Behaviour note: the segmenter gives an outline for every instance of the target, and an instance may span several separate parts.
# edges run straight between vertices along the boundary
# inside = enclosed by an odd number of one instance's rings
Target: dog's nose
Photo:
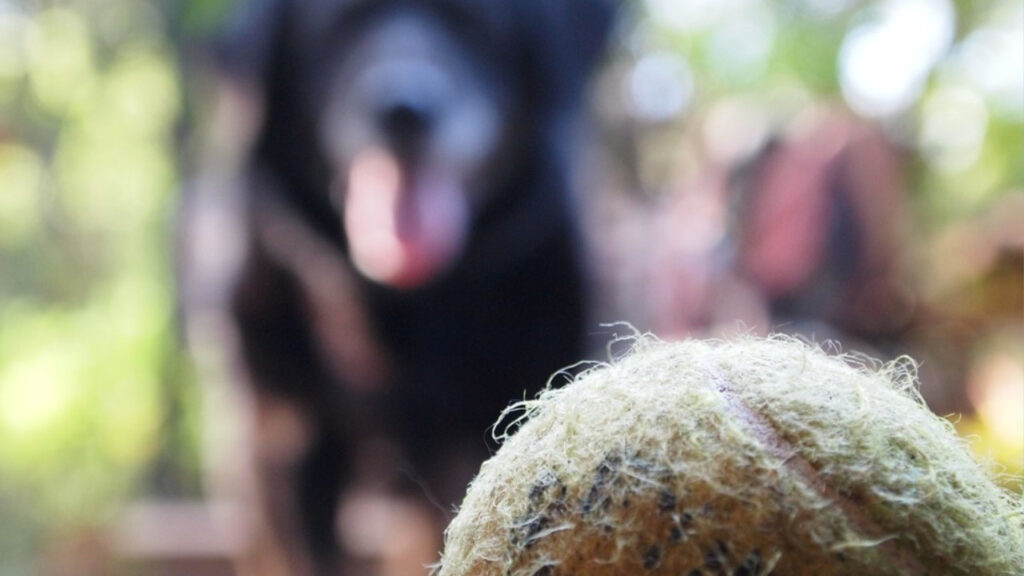
[[[418,94],[397,95],[393,94],[379,102],[376,114],[378,124],[391,143],[398,146],[414,145],[418,143],[432,130],[438,115],[438,107],[427,98]]]

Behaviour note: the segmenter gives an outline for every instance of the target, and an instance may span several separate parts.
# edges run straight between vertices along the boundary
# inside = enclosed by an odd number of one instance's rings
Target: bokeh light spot
[[[95,79],[94,46],[86,25],[78,13],[64,9],[51,9],[39,15],[28,34],[29,77],[34,99],[45,111],[58,116],[62,115],[73,105],[80,102],[89,92]]]
[[[844,39],[839,55],[840,85],[844,96],[851,107],[862,115],[874,117],[896,114],[910,107],[919,95],[932,68],[949,48],[955,29],[955,13],[949,0],[887,0],[877,7],[876,17],[853,28]]]
[[[638,61],[627,80],[627,101],[634,116],[648,122],[660,122],[669,120],[683,112],[690,104],[695,90],[693,74],[685,61],[676,55],[665,52],[656,52],[644,56]]]
[[[33,150],[16,144],[0,145],[0,249],[11,249],[20,247],[30,240],[38,236],[41,226],[41,189],[44,177],[44,169],[43,162]]]
[[[921,114],[921,127],[919,137],[919,144],[924,154],[935,163],[936,167],[946,171],[962,170],[972,166],[979,157],[986,133],[989,117],[985,104],[981,97],[972,90],[952,85],[944,85],[926,98]]]

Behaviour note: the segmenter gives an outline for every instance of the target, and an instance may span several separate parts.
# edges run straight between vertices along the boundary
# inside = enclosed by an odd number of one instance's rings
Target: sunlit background
[[[767,302],[800,270],[744,264],[743,222],[757,227],[766,216],[739,217],[733,209],[750,167],[770,149],[813,159],[850,149],[847,170],[862,188],[885,187],[879,219],[901,210],[889,253],[899,271],[885,287],[891,314],[867,326],[834,315],[835,332],[884,355],[909,352],[920,360],[924,394],[1019,491],[1024,455],[1024,189],[1024,11],[1019,0],[960,1],[944,0],[650,0],[636,2],[618,34],[613,58],[596,84],[595,105],[609,169],[601,204],[612,232],[601,232],[620,299],[638,298],[638,286],[654,285],[658,312],[620,303],[642,327],[665,333],[711,333],[740,319],[752,326],[773,326]],[[205,39],[222,16],[229,0],[0,0],[0,575],[106,573],[122,553],[115,534],[127,511],[145,502],[196,499],[202,495],[199,467],[198,387],[180,349],[175,307],[171,233],[177,194],[187,172],[194,90],[187,80]],[[649,230],[663,230],[658,249],[633,257]],[[669,276],[651,285],[652,270]],[[667,309],[676,321],[658,322]]]

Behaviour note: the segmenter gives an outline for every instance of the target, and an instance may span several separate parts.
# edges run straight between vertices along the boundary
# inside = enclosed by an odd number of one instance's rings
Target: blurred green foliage
[[[170,230],[178,181],[176,153],[183,98],[176,51],[163,14],[154,3],[130,0],[0,4],[0,367],[0,515],[0,573],[22,573],[29,561],[8,565],[36,544],[32,535],[102,521],[123,499],[141,490],[156,461],[170,456],[183,477],[195,477],[194,429],[172,412],[190,388],[179,355],[174,323]],[[168,440],[169,426],[182,438]]]
[[[783,2],[736,0],[675,2],[671,0],[638,0],[631,3],[639,16],[627,32],[626,48],[636,62],[655,53],[670,53],[695,86],[694,94],[671,119],[688,128],[688,119],[725,98],[748,97],[766,102],[781,94],[800,105],[843,100],[841,59],[853,36],[874,31],[896,21],[904,26],[916,10],[948,15],[952,31],[947,43],[933,40],[939,47],[932,59],[921,56],[925,82],[908,107],[891,114],[867,115],[885,127],[892,138],[905,147],[916,164],[911,191],[917,202],[917,216],[928,231],[984,209],[1000,196],[1017,191],[1024,178],[1024,145],[1020,63],[1022,11],[1019,2],[1000,0],[977,2],[938,0],[881,0],[867,3],[847,0],[790,0]],[[915,37],[913,25],[905,29],[889,28],[906,36],[891,44],[892,52],[872,64],[907,59],[916,44],[928,41],[927,22],[917,22],[925,30]],[[965,135],[977,133],[977,142],[964,142]],[[942,36],[940,20],[933,35]]]

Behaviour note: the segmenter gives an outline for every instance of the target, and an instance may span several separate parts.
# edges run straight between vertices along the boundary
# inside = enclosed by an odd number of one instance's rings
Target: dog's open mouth
[[[369,148],[356,155],[350,164],[343,201],[344,224],[353,263],[365,276],[374,281],[402,289],[416,288],[436,278],[455,262],[460,254],[468,228],[469,212],[463,187],[453,173],[428,163],[410,164],[401,161],[392,153],[382,148]]]

